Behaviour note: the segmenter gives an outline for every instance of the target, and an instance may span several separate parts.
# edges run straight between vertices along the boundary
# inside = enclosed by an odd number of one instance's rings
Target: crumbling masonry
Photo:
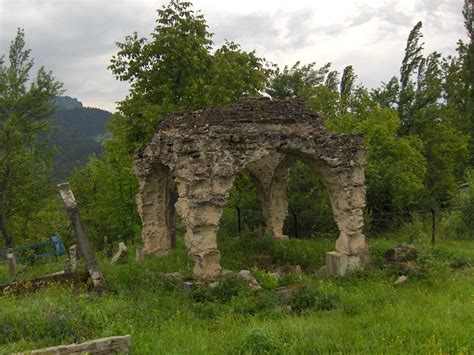
[[[285,239],[282,230],[287,211],[287,169],[295,159],[303,160],[319,175],[328,191],[333,211],[340,233],[336,243],[336,251],[328,253],[326,258],[328,272],[334,275],[343,275],[347,272],[361,267],[364,263],[367,247],[363,233],[363,210],[365,202],[364,169],[366,162],[362,136],[357,134],[331,134],[324,128],[319,116],[299,100],[271,100],[267,98],[243,99],[238,103],[218,108],[210,108],[192,112],[173,114],[161,122],[151,142],[136,154],[134,166],[139,181],[138,208],[142,221],[142,236],[144,247],[139,252],[139,258],[149,254],[166,255],[175,247],[175,210],[179,214],[186,228],[185,240],[189,255],[195,262],[194,277],[201,280],[212,280],[221,273],[220,258],[216,237],[220,219],[235,177],[246,170],[254,179],[266,224],[266,232],[276,239]]]

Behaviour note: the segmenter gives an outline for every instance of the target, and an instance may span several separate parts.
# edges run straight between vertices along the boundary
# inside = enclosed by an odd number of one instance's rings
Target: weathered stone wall
[[[298,100],[271,101],[266,99],[245,99],[236,104],[186,113],[175,114],[162,121],[152,141],[135,155],[135,170],[141,185],[137,200],[143,224],[142,237],[145,245],[140,254],[167,254],[172,247],[173,222],[172,193],[176,183],[179,197],[175,207],[186,227],[186,244],[189,254],[195,262],[194,276],[200,279],[214,279],[220,272],[220,255],[217,248],[216,235],[224,206],[227,201],[234,177],[244,170],[248,171],[255,180],[264,217],[266,221],[266,231],[278,239],[285,239],[281,229],[287,212],[286,181],[288,167],[293,159],[303,159],[321,176],[329,194],[335,219],[340,231],[336,246],[337,254],[351,258],[351,269],[360,266],[360,257],[366,253],[365,237],[362,233],[363,221],[362,211],[365,204],[364,169],[366,163],[362,136],[355,134],[338,135],[330,133],[324,128],[318,115]]]

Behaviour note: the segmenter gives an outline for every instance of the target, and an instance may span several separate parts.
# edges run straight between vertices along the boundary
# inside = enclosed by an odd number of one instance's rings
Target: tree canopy
[[[34,78],[30,77],[34,62],[30,57],[30,50],[25,48],[24,31],[18,28],[17,35],[11,43],[7,63],[2,55],[0,59],[0,227],[6,247],[13,246],[13,236],[9,230],[10,219],[21,215],[30,213],[44,194],[44,188],[51,156],[51,150],[47,148],[46,142],[39,141],[39,136],[49,130],[49,118],[54,109],[52,99],[60,92],[62,84],[56,81],[51,72],[47,72],[43,67],[39,68]]]

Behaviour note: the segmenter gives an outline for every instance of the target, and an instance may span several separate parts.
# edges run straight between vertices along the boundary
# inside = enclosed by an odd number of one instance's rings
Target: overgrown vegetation
[[[134,353],[332,353],[472,353],[474,234],[474,43],[458,42],[457,55],[444,57],[439,53],[424,53],[421,21],[409,33],[399,77],[393,77],[372,91],[357,83],[356,71],[348,64],[341,75],[328,63],[318,68],[314,62],[280,68],[229,41],[216,49],[203,15],[193,11],[190,2],[173,0],[158,11],[157,25],[149,39],[133,34],[120,43],[108,69],[120,80],[131,83],[130,94],[121,102],[108,127],[103,157],[93,157],[69,178],[110,289],[102,299],[87,291],[55,287],[30,295],[7,295],[0,298],[0,353],[6,353],[120,334],[132,333]],[[131,168],[132,152],[150,139],[158,122],[172,112],[233,103],[243,96],[257,96],[265,93],[276,99],[299,98],[320,113],[327,129],[336,132],[363,132],[368,154],[366,228],[370,236],[376,221],[382,222],[382,236],[369,242],[373,265],[349,278],[329,279],[318,270],[324,265],[325,252],[333,249],[336,230],[325,189],[317,175],[301,160],[289,168],[289,212],[284,232],[294,238],[279,243],[264,235],[263,220],[253,181],[244,171],[236,181],[222,219],[219,241],[223,267],[232,270],[249,269],[263,288],[256,293],[231,277],[214,287],[203,286],[183,290],[181,283],[162,274],[178,271],[186,278],[192,275],[192,262],[185,253],[181,230],[177,250],[167,257],[135,261],[133,255],[141,227],[134,200],[138,185]],[[51,179],[52,150],[38,137],[48,131],[48,119],[53,109],[51,99],[62,89],[51,74],[41,69],[35,79],[28,81],[32,62],[21,31],[13,41],[8,65],[0,58],[0,226],[3,248],[42,239],[57,230],[68,247],[75,239]],[[410,278],[405,285],[392,285],[402,271],[380,261],[383,252],[398,241],[416,245],[421,252],[415,269],[403,271]],[[110,246],[103,241],[105,236],[110,244],[125,240],[130,247],[129,259],[123,264],[111,265],[106,256]],[[17,276],[27,278],[62,269],[62,261],[37,264]],[[431,222],[415,211],[438,210],[438,244],[430,245]],[[290,274],[277,279],[271,274],[276,266],[300,266],[305,275]],[[464,12],[468,34],[472,38],[472,16],[466,0]],[[0,264],[0,283],[13,281]],[[286,299],[280,293],[282,287],[294,289]]]
[[[472,241],[446,242],[431,248],[425,239],[418,241],[420,270],[410,276],[408,283],[398,286],[393,285],[401,271],[381,263],[381,254],[396,242],[407,242],[406,235],[371,241],[373,267],[347,278],[337,279],[316,276],[315,271],[324,264],[324,252],[332,248],[332,243],[317,239],[277,242],[267,239],[243,238],[246,244],[232,237],[221,238],[220,245],[226,267],[249,268],[264,289],[253,292],[242,283],[230,278],[214,288],[206,286],[184,289],[172,278],[164,277],[163,273],[179,270],[185,277],[191,275],[193,265],[187,258],[182,238],[178,238],[178,249],[165,258],[149,258],[141,262],[135,261],[132,251],[124,264],[112,265],[102,256],[100,261],[111,292],[100,298],[86,290],[74,291],[57,286],[32,294],[18,296],[8,295],[1,298],[0,323],[0,352],[5,353],[87,340],[92,338],[121,334],[132,334],[134,352],[142,354],[171,353],[316,353],[339,352],[390,353],[469,353],[473,350],[472,329],[474,318],[472,311],[474,250]],[[292,265],[301,260],[304,276],[291,274],[278,280],[270,276],[268,269],[277,265]],[[286,300],[277,295],[279,287],[294,287],[297,291]],[[0,268],[2,278],[6,273]]]

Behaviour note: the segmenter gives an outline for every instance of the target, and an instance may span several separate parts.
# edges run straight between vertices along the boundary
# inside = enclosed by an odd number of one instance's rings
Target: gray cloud
[[[456,45],[457,39],[465,36],[461,16],[462,0],[417,0],[413,11],[401,11],[394,0],[376,8],[360,4],[344,22],[327,24],[317,20],[331,7],[320,2],[306,9],[295,10],[291,3],[280,8],[268,6],[267,12],[253,12],[247,7],[246,12],[238,14],[219,10],[211,10],[204,14],[214,36],[215,45],[221,45],[226,38],[240,43],[245,50],[257,49],[257,54],[281,65],[292,64],[298,60],[305,62],[317,60],[320,64],[332,60],[340,70],[346,65],[353,64],[362,82],[370,86],[397,73],[408,32],[418,20],[424,20],[425,41],[433,49],[451,54]],[[142,0],[100,0],[0,0],[0,51],[5,54],[18,26],[25,28],[27,46],[32,49],[32,55],[38,63],[53,71],[56,77],[65,83],[69,95],[77,97],[87,104],[113,109],[115,101],[123,99],[127,93],[127,84],[116,81],[107,69],[111,57],[117,50],[114,43],[123,40],[126,35],[136,31],[142,36],[148,36],[155,26],[156,8],[167,2],[152,3]],[[346,38],[364,38],[365,44],[347,41]]]

